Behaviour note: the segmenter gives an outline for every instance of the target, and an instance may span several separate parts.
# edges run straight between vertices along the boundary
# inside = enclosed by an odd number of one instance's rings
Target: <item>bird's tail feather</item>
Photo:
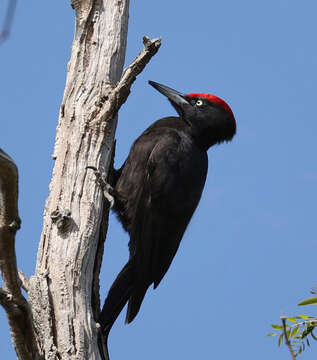
[[[105,360],[109,360],[108,350],[108,346],[107,344],[110,331],[115,321],[119,315],[121,311],[129,299],[132,291],[133,273],[134,272],[132,259],[130,259],[118,275],[111,287],[108,294],[104,304],[100,315],[98,321],[100,325],[101,331],[105,346],[105,352],[103,349],[101,338],[98,342],[101,353],[105,353]]]
[[[143,291],[138,291],[137,295],[132,294],[129,300],[127,312],[125,321],[127,324],[132,322],[138,313],[140,309],[141,305],[147,290],[147,286]]]

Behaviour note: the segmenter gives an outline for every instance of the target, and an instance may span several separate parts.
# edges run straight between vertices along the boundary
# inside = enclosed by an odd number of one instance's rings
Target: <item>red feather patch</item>
[[[225,101],[220,98],[216,96],[211,94],[201,93],[191,93],[186,95],[186,96],[192,98],[197,98],[201,97],[206,99],[210,102],[220,107],[230,114],[234,120],[234,115],[230,107]]]

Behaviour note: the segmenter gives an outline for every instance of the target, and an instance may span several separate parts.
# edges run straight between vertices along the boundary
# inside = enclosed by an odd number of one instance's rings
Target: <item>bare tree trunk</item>
[[[31,286],[29,294],[34,316],[41,338],[46,359],[55,359],[57,355],[64,359],[98,359],[96,328],[91,306],[94,261],[99,239],[100,220],[107,218],[103,208],[102,192],[95,180],[93,172],[86,172],[86,165],[108,168],[116,124],[116,117],[101,117],[100,112],[110,105],[108,94],[120,79],[124,62],[128,22],[128,1],[95,1],[73,1],[73,6],[76,12],[76,26],[71,59],[69,63],[65,90],[60,113],[53,158],[56,160],[50,187],[51,192],[46,204],[43,228],[37,259],[36,273],[31,279]]]
[[[14,236],[18,220],[17,207],[12,210],[12,216],[3,217],[3,225],[1,214],[6,214],[9,201],[0,207],[0,250],[4,251],[4,246],[10,247],[13,252],[13,271],[1,267],[5,284],[17,283],[12,287],[6,285],[0,294],[0,302],[6,310],[9,320],[13,312],[11,304],[21,307],[23,326],[14,320],[8,322],[12,331],[17,333],[18,340],[13,340],[19,359],[35,359],[41,356],[46,359],[100,359],[97,343],[98,328],[95,321],[99,313],[99,273],[103,251],[103,244],[107,228],[107,206],[99,186],[92,171],[86,171],[86,166],[90,165],[103,169],[107,172],[112,159],[113,144],[117,121],[117,112],[128,96],[133,81],[160,47],[160,39],[150,40],[144,37],[144,48],[138,56],[121,77],[125,55],[128,24],[129,0],[72,0],[72,5],[76,13],[76,26],[71,58],[69,63],[65,90],[60,112],[53,157],[56,161],[50,186],[50,194],[45,206],[42,236],[40,241],[35,274],[28,280],[21,272],[20,277],[21,283],[28,293],[28,304],[22,295],[18,283],[14,249]],[[3,153],[7,164],[12,164],[14,184],[12,190],[1,187],[0,192],[10,194],[16,191],[15,204],[17,200],[17,172],[14,172],[14,162]],[[13,239],[13,245],[5,238],[9,234]],[[5,281],[5,273],[11,274],[11,279]],[[28,338],[23,337],[23,331],[28,331]],[[0,170],[0,181],[4,181],[3,174]]]

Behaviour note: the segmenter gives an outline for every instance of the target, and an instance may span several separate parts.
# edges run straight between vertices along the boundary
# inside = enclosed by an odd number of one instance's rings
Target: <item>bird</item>
[[[98,320],[105,346],[105,359],[109,360],[108,337],[112,326],[125,305],[128,304],[125,322],[130,324],[138,313],[147,290],[152,284],[155,290],[168,270],[177,251],[185,231],[200,200],[205,183],[208,167],[208,159],[207,150],[214,145],[231,141],[236,132],[236,121],[230,106],[223,100],[215,95],[204,93],[195,93],[183,94],[169,87],[150,80],[149,84],[166,97],[177,112],[178,116],[169,116],[156,121],[145,130],[134,142],[127,158],[119,170],[114,170],[107,190],[113,199],[112,207],[124,229],[129,235],[129,258],[110,288]]]

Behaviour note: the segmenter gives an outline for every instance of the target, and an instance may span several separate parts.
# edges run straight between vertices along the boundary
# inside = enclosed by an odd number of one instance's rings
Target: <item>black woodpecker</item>
[[[236,123],[233,113],[227,103],[214,95],[199,93],[182,94],[164,85],[149,81],[150,85],[167,97],[179,116],[162,118],[151,125],[135,141],[126,160],[120,169],[114,171],[114,177],[110,194],[115,198],[113,208],[124,229],[130,234],[129,250],[130,254],[129,259],[111,286],[98,321],[106,344],[112,325],[127,302],[126,324],[132,322],[138,313],[145,294],[151,283],[156,289],[167,271],[176,253],[183,235],[198,204],[204,187],[208,166],[207,150],[212,146],[232,139],[236,131]],[[105,357],[109,359],[107,348]]]

